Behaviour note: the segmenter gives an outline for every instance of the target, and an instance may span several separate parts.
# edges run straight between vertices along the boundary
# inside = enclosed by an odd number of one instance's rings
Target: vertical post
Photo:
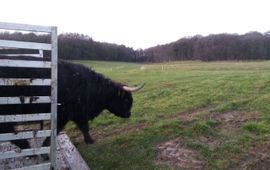
[[[52,49],[51,52],[51,70],[51,112],[52,116],[51,114],[51,146],[50,157],[52,164],[53,169],[55,169],[56,165],[56,147],[57,127],[57,73],[58,56],[57,41],[57,29],[56,27],[52,27],[51,38]]]

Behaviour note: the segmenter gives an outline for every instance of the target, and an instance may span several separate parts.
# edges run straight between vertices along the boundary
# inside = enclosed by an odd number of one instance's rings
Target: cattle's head
[[[110,112],[120,117],[127,118],[129,118],[131,114],[132,102],[133,104],[132,92],[135,92],[143,88],[144,84],[136,87],[120,86],[117,90],[113,96],[113,98],[109,102],[107,108]]]

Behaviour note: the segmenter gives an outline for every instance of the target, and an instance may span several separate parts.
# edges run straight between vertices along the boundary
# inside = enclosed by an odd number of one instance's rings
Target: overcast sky
[[[192,36],[197,34],[204,35],[220,33],[237,33],[242,34],[251,31],[265,32],[270,30],[270,1],[266,0],[43,0],[1,0],[0,22],[11,22],[42,25],[53,25],[58,27],[59,33],[68,32],[73,32],[87,34],[95,40],[126,45],[135,49],[140,48],[145,48],[174,41],[186,36]]]

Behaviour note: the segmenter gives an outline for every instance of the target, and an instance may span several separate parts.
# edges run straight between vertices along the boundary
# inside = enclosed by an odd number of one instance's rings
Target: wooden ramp
[[[76,148],[72,143],[69,138],[65,133],[62,133],[58,135],[57,139],[56,160],[56,169],[59,170],[90,170],[90,169],[81,156]],[[5,159],[0,160],[0,168],[1,170],[10,169],[20,169],[20,168],[24,169],[28,166],[36,164],[45,163],[41,156],[36,156],[38,157],[21,157]],[[4,142],[6,143],[0,143],[0,155],[2,153],[1,152],[12,151],[19,151],[18,147],[17,147],[12,144],[8,142]],[[39,147],[42,143],[44,139],[45,138],[39,138],[34,141],[32,139],[30,142],[32,147]]]
[[[74,145],[71,142],[68,136],[64,133],[61,134],[57,136],[57,156],[56,154],[57,161],[57,167],[58,165],[60,166],[56,168],[58,169],[62,169],[63,167],[67,167],[68,169],[75,170],[90,170],[90,169],[85,162]]]

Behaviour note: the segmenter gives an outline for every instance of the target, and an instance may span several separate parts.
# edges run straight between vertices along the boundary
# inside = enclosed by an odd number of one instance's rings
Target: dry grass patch
[[[233,136],[241,132],[241,128],[245,123],[253,121],[259,121],[261,118],[260,114],[258,112],[238,111],[229,111],[231,112],[217,113],[210,113],[212,114],[208,115],[208,119],[218,121],[220,124],[216,127],[219,128],[223,134],[227,136]]]
[[[204,161],[201,158],[199,154],[195,151],[186,147],[183,143],[181,138],[177,138],[177,139],[169,141],[160,144],[155,148],[157,148],[158,154],[156,161],[157,164],[163,164],[171,166],[169,167],[173,167],[176,169],[180,168],[181,169],[187,169],[191,170],[200,169],[206,169],[206,165]]]
[[[199,108],[191,110],[181,113],[180,112],[180,116],[179,116],[181,120],[188,122],[192,121],[195,117],[201,115],[201,114],[210,112],[213,108],[212,106],[206,106],[208,107]]]
[[[257,112],[234,111],[233,111],[229,111],[231,112],[217,113],[211,113],[205,117],[208,117],[204,119],[216,122],[215,129],[221,132],[219,136],[214,136],[208,135],[200,136],[198,140],[201,143],[206,144],[209,146],[210,150],[213,150],[220,146],[230,138],[234,137],[242,133],[242,129],[240,128],[247,122],[254,121],[258,121],[262,118],[260,118],[260,114]]]
[[[200,136],[198,140],[197,140],[199,143],[206,144],[212,152],[214,150],[219,146],[220,146],[224,143],[224,139],[211,136]]]
[[[269,143],[267,144],[263,144],[259,146],[257,146],[257,145],[252,148],[239,159],[241,160],[237,163],[231,166],[229,169],[234,169],[236,170],[240,169],[247,170],[269,170],[270,166],[270,145]]]
[[[216,120],[222,122],[222,124],[226,126],[226,125],[231,126],[236,128],[240,127],[241,124],[248,121],[252,121],[259,120],[260,118],[260,114],[257,112],[238,111],[230,111],[232,112],[216,113],[212,113],[210,116],[211,118]]]

